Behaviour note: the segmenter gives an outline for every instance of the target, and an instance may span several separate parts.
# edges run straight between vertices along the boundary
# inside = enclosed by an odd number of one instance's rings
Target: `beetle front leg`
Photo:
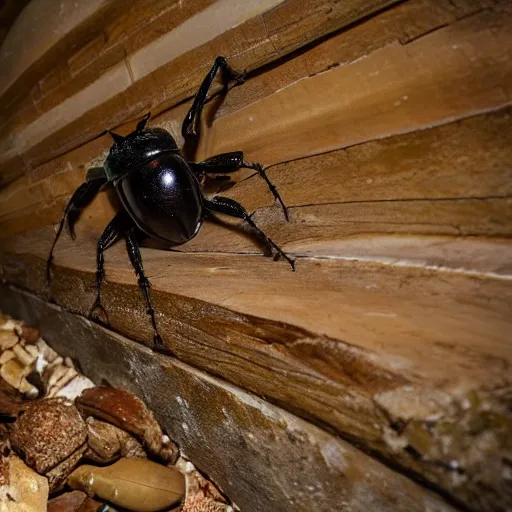
[[[275,186],[271,182],[266,173],[262,164],[256,163],[249,163],[245,162],[243,152],[237,151],[217,155],[198,163],[190,163],[192,170],[200,175],[211,174],[223,174],[235,172],[242,168],[246,168],[256,170],[261,178],[265,181],[270,191],[281,206],[284,214],[287,221],[289,221],[288,210]]]
[[[67,220],[70,233],[73,239],[75,238],[74,226],[83,208],[90,204],[100,190],[108,181],[105,172],[103,168],[91,168],[88,172],[85,182],[78,187],[73,194],[67,204],[62,217],[50,251],[47,263],[47,279],[49,283],[51,279],[51,274],[50,270],[53,259],[53,253],[57,242],[62,232],[64,225]]]
[[[242,219],[246,222],[277,252],[277,256],[281,256],[285,258],[290,265],[293,271],[295,271],[295,261],[288,256],[280,247],[257,226],[243,206],[236,201],[232,199],[220,196],[216,196],[210,200],[203,198],[203,204],[206,210],[210,212],[215,212]]]
[[[226,91],[229,82],[234,81],[240,84],[243,80],[243,75],[236,73],[229,65],[224,57],[220,56],[216,58],[212,67],[204,79],[196,95],[192,105],[183,122],[182,127],[182,134],[185,139],[189,137],[198,137],[200,128],[200,120],[203,108],[209,99],[208,93],[212,85],[219,70],[224,71],[227,79],[224,88]]]
[[[164,349],[164,343],[158,331],[153,307],[150,296],[150,283],[145,275],[142,262],[142,259],[138,245],[135,228],[132,228],[127,230],[125,234],[127,251],[133,267],[138,278],[138,284],[142,291],[145,299],[147,308],[146,312],[150,317],[154,332],[153,345],[153,350],[158,351]]]

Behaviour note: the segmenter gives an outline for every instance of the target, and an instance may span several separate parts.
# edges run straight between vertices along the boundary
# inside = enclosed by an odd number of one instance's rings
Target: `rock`
[[[12,448],[24,459],[27,464],[41,474],[47,474],[70,457],[72,458],[64,465],[69,473],[72,469],[71,461],[79,462],[75,455],[81,447],[85,446],[87,435],[86,425],[73,403],[65,399],[60,398],[46,399],[28,405],[24,413],[14,425],[11,436]],[[62,478],[61,470],[58,474],[52,473],[52,480],[58,480]]]
[[[18,360],[26,367],[30,367],[34,363],[37,358],[37,353],[35,354],[28,351],[23,347],[19,344],[13,347],[12,349]]]
[[[85,501],[76,512],[98,512],[101,505],[105,504],[94,499],[88,497]],[[115,510],[110,504],[106,512],[116,512],[116,508]]]
[[[48,363],[52,363],[58,356],[57,352],[56,352],[50,347],[47,344],[44,340],[40,338],[37,342],[36,345],[37,349],[40,354]]]
[[[216,502],[209,498],[199,497],[187,498],[182,508],[181,512],[228,512],[234,510],[231,506],[221,503]]]
[[[16,358],[16,356],[12,350],[8,349],[1,353],[0,358],[0,365],[2,365],[8,361],[12,359]]]
[[[85,417],[92,416],[106,421],[132,434],[141,441],[143,446],[153,455],[161,458],[167,462],[175,462],[178,455],[178,448],[171,442],[163,443],[163,433],[153,414],[138,397],[123,389],[106,387],[98,387],[85,390],[74,402]]]
[[[105,422],[90,417],[86,420],[88,431],[88,450],[86,456],[95,462],[106,463],[112,462],[118,458],[121,446],[115,430],[117,427]]]
[[[48,480],[51,494],[63,488],[69,475],[77,465],[87,451],[87,445],[84,444],[60,463],[49,471],[45,475]]]
[[[268,402],[173,358],[164,357],[83,318],[21,292],[11,291],[0,297],[1,306],[29,321],[37,321],[54,347],[77,360],[85,373],[96,382],[104,380],[142,396],[170,437],[175,440],[202,472],[212,478],[241,510],[253,512],[369,511],[388,512],[453,512],[458,509],[445,501],[439,495],[392,469],[341,438],[325,431]]]
[[[29,398],[34,398],[38,396],[39,392],[36,387],[31,384],[26,380],[26,376],[30,373],[31,369],[28,365],[27,367],[16,358],[11,358],[0,367],[0,377],[6,381],[9,384],[17,389]]]
[[[11,421],[17,418],[20,412],[25,408],[27,404],[21,401],[14,396],[11,396],[1,390],[0,391],[0,421]]]
[[[85,456],[96,462],[105,463],[112,462],[122,456],[128,458],[146,458],[146,454],[141,444],[132,436],[123,430],[115,426],[89,416],[86,421],[88,429],[88,445],[89,449]]]
[[[10,480],[9,467],[9,458],[10,452],[7,429],[4,425],[0,425],[0,485],[0,489],[4,487],[9,485]]]
[[[181,512],[230,512],[234,509],[227,504],[225,499],[217,488],[200,474],[191,463],[182,458],[180,458],[175,466],[185,475],[187,489],[186,498]]]
[[[2,352],[13,347],[13,346],[17,344],[18,340],[18,337],[11,331],[0,331],[0,352]]]
[[[74,400],[78,396],[82,393],[84,389],[94,387],[94,383],[86,377],[78,373],[75,377],[56,392],[56,396],[63,397]]]
[[[87,499],[87,495],[83,492],[79,491],[72,491],[63,494],[57,497],[50,500],[48,504],[47,512],[76,512]]]
[[[26,326],[27,325],[22,325],[21,330],[21,336],[27,343],[32,344],[36,343],[40,337],[40,333],[38,329]]]
[[[50,376],[48,380],[47,391],[48,389],[48,396],[51,397],[56,396],[59,391],[66,386],[78,375],[75,369],[62,365],[56,368]]]
[[[0,509],[3,512],[40,512],[46,510],[49,489],[47,480],[25,465],[23,461],[15,455],[9,456],[9,485],[0,487]]]
[[[154,512],[173,507],[177,510],[185,494],[185,481],[183,475],[175,469],[164,466],[145,459],[128,459],[122,458],[111,466],[101,467],[83,465],[77,468],[69,477],[68,484],[74,489],[84,490],[87,494],[98,497],[126,509],[141,512]]]

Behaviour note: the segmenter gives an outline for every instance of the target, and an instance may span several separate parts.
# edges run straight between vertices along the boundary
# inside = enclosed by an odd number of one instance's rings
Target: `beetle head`
[[[114,142],[104,163],[105,171],[110,181],[116,181],[132,169],[155,158],[159,154],[163,152],[173,151],[178,152],[178,148],[176,142],[171,134],[167,131],[161,128],[151,128],[145,129],[145,126],[150,117],[150,112],[139,122],[135,130],[126,136],[122,136],[111,131],[107,132],[112,136]]]

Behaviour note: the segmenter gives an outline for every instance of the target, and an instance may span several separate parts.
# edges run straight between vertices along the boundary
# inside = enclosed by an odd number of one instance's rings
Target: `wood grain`
[[[479,470],[470,463],[469,443],[464,442],[459,450],[448,455],[460,461],[469,477],[464,485],[458,484],[442,446],[444,437],[431,434],[425,447],[417,442],[429,417],[451,418],[455,401],[489,389],[489,399],[499,410],[502,405],[499,390],[508,385],[510,310],[512,300],[510,280],[436,270],[353,261],[300,259],[295,275],[283,264],[252,256],[190,255],[143,249],[143,257],[147,275],[151,279],[158,324],[164,340],[179,359],[255,393],[331,430],[447,490],[469,505],[478,493],[473,480]],[[55,275],[49,296],[45,276],[45,262],[49,239],[48,231],[19,237],[3,246],[2,263],[4,278],[79,313],[87,314],[94,298],[93,274],[95,241],[81,238],[78,244],[62,242],[57,253]],[[107,252],[107,280],[102,295],[112,329],[140,342],[151,343],[152,332],[123,247],[117,246]],[[406,435],[391,426],[414,417],[416,428]],[[419,458],[406,448],[411,444],[423,454]],[[497,479],[491,493],[500,494],[501,480]]]
[[[236,149],[243,150],[250,161],[258,160],[267,165],[308,156],[396,134],[422,129],[509,105],[512,101],[512,63],[508,57],[512,52],[512,14],[507,6],[500,10],[479,13],[423,36],[405,45],[390,44],[362,59],[298,81],[263,99],[216,120],[201,141],[198,156],[200,158]]]
[[[114,20],[121,10],[123,2],[116,0],[109,1],[97,0],[82,5],[77,10],[70,1],[40,0],[31,3],[17,20],[7,39],[2,46],[2,63],[7,71],[3,76],[0,88],[2,97],[2,119],[4,120],[17,110],[16,106],[24,97],[29,96],[32,88],[49,73],[56,63],[63,62],[86,42],[98,36],[102,31],[103,24]]]
[[[155,413],[162,426],[200,470],[209,475],[240,508],[254,512],[283,511],[357,511],[364,507],[377,507],[382,511],[426,512],[430,509],[447,512],[456,510],[433,492],[426,490],[335,436],[327,433],[262,400],[169,357],[160,356],[122,337],[25,293],[3,288],[0,300],[1,309],[40,327],[42,334],[59,353],[77,360],[85,373],[97,383],[104,381],[127,388],[142,398]]]
[[[452,2],[448,0],[439,0],[434,3],[428,0],[410,0],[395,5],[345,30],[338,31],[328,38],[318,40],[305,51],[297,52],[278,66],[274,66],[248,80],[242,88],[234,88],[225,99],[216,113],[217,119],[273,94],[301,79],[310,77],[338,66],[344,66],[358,59],[367,57],[373,52],[388,45],[397,43],[405,45],[418,38],[442,27],[451,24],[460,19],[490,8],[496,3],[491,0],[470,0],[459,2]],[[287,20],[286,25],[292,27]]]
[[[155,113],[159,113],[182,100],[193,95],[213,59],[220,54],[230,57],[234,66],[239,69],[252,70],[285,55],[296,47],[296,42],[283,40],[277,50],[276,45],[280,39],[279,30],[274,30],[270,36],[265,27],[272,25],[272,20],[281,15],[280,5],[263,15],[258,10],[253,18],[235,27],[207,42],[195,48],[193,43],[188,45],[183,55],[174,55],[172,62],[159,62],[159,67],[148,74],[144,74],[127,91],[123,88],[112,88],[109,95],[107,89],[94,91],[96,101],[92,103],[90,112],[85,113],[72,107],[72,97],[65,98],[70,104],[66,110],[65,121],[60,121],[61,127],[54,122],[60,117],[51,110],[45,112],[48,120],[36,120],[19,132],[6,132],[0,143],[3,159],[22,154],[32,167],[82,144],[102,132],[105,126],[113,127],[150,109]],[[341,4],[325,22],[316,21],[313,28],[309,26],[309,14],[317,12],[318,5],[290,0],[284,4],[287,8],[302,9],[302,21],[294,25],[295,36],[304,45],[311,41],[390,4],[394,0],[381,0],[369,3],[361,0]],[[189,31],[190,37],[200,37],[201,26]],[[50,133],[45,127],[48,121],[55,124]],[[24,80],[33,83],[33,78],[24,75]],[[92,40],[100,35],[94,33]],[[29,130],[30,138],[24,131]],[[100,70],[106,65],[101,63]],[[134,68],[132,75],[137,75]],[[104,93],[103,101],[99,101]]]
[[[79,219],[75,244],[65,235],[57,246],[52,284],[46,282],[45,263],[58,219],[71,193],[81,183],[88,167],[101,164],[112,141],[98,127],[129,133],[137,116],[152,105],[159,113],[150,123],[166,128],[180,141],[180,125],[196,86],[217,53],[228,55],[235,68],[255,70],[244,85],[209,105],[197,158],[232,149],[246,151],[246,160],[262,161],[291,211],[289,224],[262,180],[251,171],[240,172],[232,183],[212,183],[208,191],[222,193],[243,203],[260,226],[297,259],[297,272],[261,256],[263,248],[246,227],[221,217],[203,226],[195,240],[173,251],[144,247],[142,252],[162,335],[170,351],[182,362],[257,395],[348,441],[411,477],[420,479],[469,510],[495,510],[511,504],[504,463],[510,456],[510,363],[512,244],[512,123],[512,11],[508,2],[485,0],[440,1],[434,5],[424,0],[372,3],[289,0],[266,12],[255,15],[204,44],[185,43],[167,63],[164,43],[209,11],[194,3],[176,26],[160,1],[161,16],[151,26],[159,37],[123,38],[122,30],[96,36],[68,62],[75,74],[80,93],[66,97],[66,72],[59,66],[41,79],[31,101],[48,109],[35,120],[29,103],[16,113],[17,130],[3,137],[4,176],[21,176],[0,191],[0,259],[2,278],[83,316],[94,301],[95,248],[98,236],[118,206],[114,194],[101,193]],[[150,344],[153,334],[122,243],[106,253],[107,280],[102,295],[112,329],[142,344]],[[115,69],[116,54],[102,53],[110,41],[129,53]],[[87,97],[86,77],[98,72],[94,93]],[[132,24],[142,4],[135,3],[122,22]],[[9,153],[20,136],[25,149]],[[84,332],[101,332],[82,319]],[[293,58],[275,60],[293,50]],[[148,48],[156,49],[150,63]]]
[[[0,47],[3,42],[9,30],[21,11],[25,7],[29,0],[5,0],[2,4],[0,8]]]
[[[297,254],[328,257],[358,258],[439,266],[510,275],[510,250],[511,202],[512,120],[510,108],[429,129],[370,142],[350,148],[273,166],[266,171],[290,209],[291,222],[287,223],[264,182],[257,176],[250,176],[222,194],[239,201],[251,212],[255,212],[255,220],[288,251]],[[37,172],[0,191],[0,238],[57,222],[68,198],[83,179],[85,167],[81,162],[89,160],[94,165],[93,155],[103,154],[110,142],[105,138],[40,168]],[[261,252],[261,245],[238,222],[218,217],[220,223],[206,223],[196,238],[180,247],[179,251],[220,252]],[[85,212],[77,228],[78,232],[99,235],[114,214],[115,202],[112,195],[102,194]]]

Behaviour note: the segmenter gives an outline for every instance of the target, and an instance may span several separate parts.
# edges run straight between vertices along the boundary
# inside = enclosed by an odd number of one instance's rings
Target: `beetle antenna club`
[[[254,169],[266,183],[275,200],[279,202],[288,221],[288,211],[279,193],[268,177],[261,163],[245,163],[243,152],[237,151],[217,155],[198,163],[188,162],[180,151],[175,140],[169,132],[161,128],[145,128],[151,115],[149,111],[137,124],[135,130],[125,137],[108,130],[114,141],[102,167],[89,169],[84,183],[78,187],[69,200],[59,224],[47,262],[47,277],[50,282],[54,249],[66,222],[73,237],[75,224],[81,212],[94,198],[103,187],[114,187],[121,202],[121,209],[106,227],[97,243],[96,264],[96,297],[89,315],[97,319],[101,314],[108,320],[107,314],[101,303],[101,288],[104,278],[104,252],[120,238],[125,238],[127,251],[141,289],[153,330],[153,349],[169,352],[159,333],[150,292],[150,283],[145,274],[139,247],[140,242],[149,237],[159,240],[170,246],[182,245],[192,239],[199,231],[204,219],[210,214],[217,213],[241,219],[247,223],[273,250],[276,258],[283,257],[295,271],[295,262],[271,239],[256,224],[241,204],[227,197],[216,196],[209,200],[203,196],[201,185],[209,175],[225,175],[243,168]],[[208,94],[218,72],[222,71],[227,80],[225,90],[230,82],[241,83],[243,76],[233,71],[224,57],[217,57],[211,69],[205,77],[183,122],[182,133],[185,139],[199,136],[200,119],[204,105],[209,101]]]

